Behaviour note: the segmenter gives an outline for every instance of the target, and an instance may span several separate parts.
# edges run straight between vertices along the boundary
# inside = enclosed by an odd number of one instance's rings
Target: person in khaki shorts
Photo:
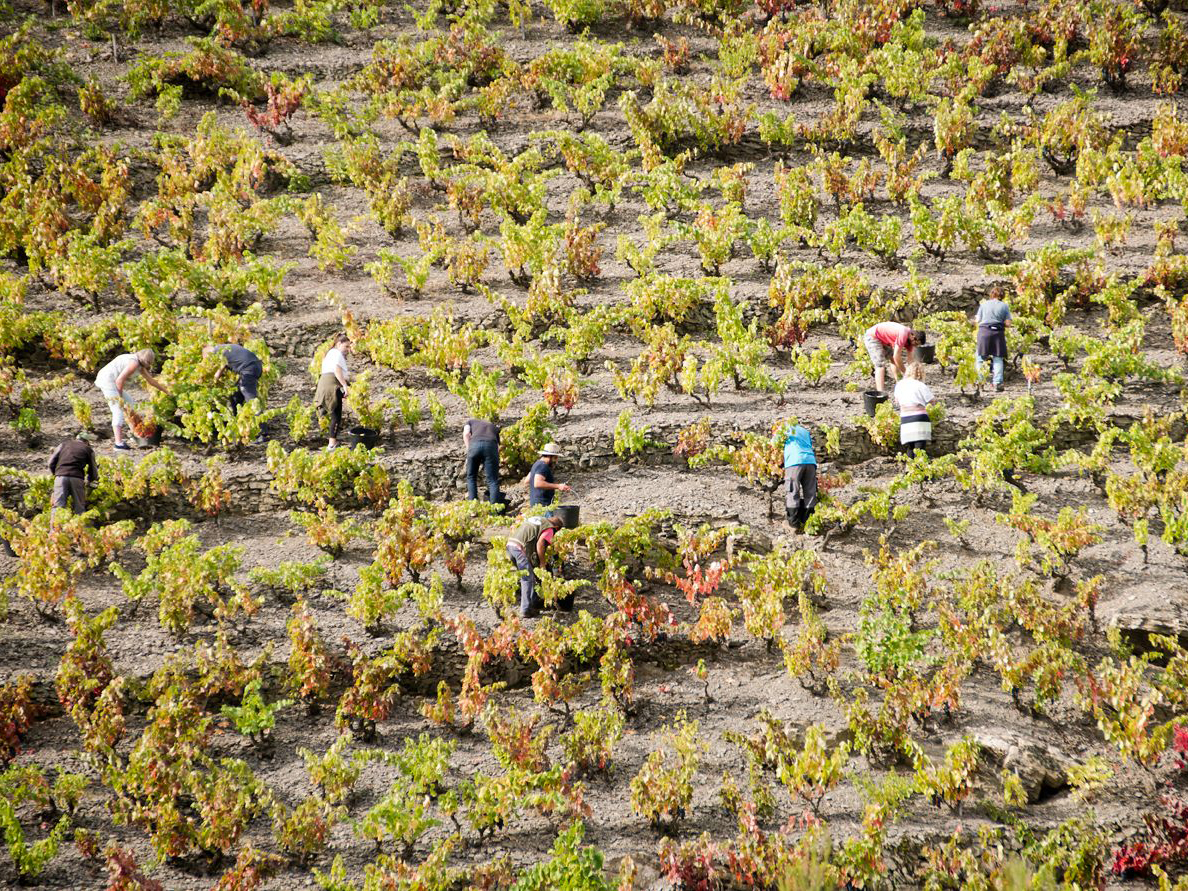
[[[55,476],[51,504],[52,509],[69,507],[75,515],[86,511],[86,488],[99,480],[99,472],[93,448],[90,444],[95,435],[82,430],[72,438],[64,441],[55,449],[50,458],[49,469]]]

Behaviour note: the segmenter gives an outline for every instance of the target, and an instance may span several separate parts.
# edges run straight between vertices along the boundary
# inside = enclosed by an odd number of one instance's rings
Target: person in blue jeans
[[[787,431],[783,445],[785,478],[787,523],[794,533],[800,533],[817,504],[817,461],[809,430],[798,423]]]
[[[506,545],[506,551],[519,576],[520,594],[519,614],[523,619],[537,616],[544,603],[535,590],[535,569],[545,565],[547,552],[553,537],[563,524],[559,517],[548,518],[536,516],[525,519],[509,538]]]
[[[478,500],[478,487],[477,482],[479,467],[483,468],[488,490],[488,500],[494,506],[502,503],[499,482],[499,428],[492,422],[481,419],[469,419],[463,427],[463,443],[466,456],[466,475],[468,500]]]
[[[989,358],[992,366],[992,382],[997,392],[1002,392],[1004,388],[1005,359],[1007,355],[1005,332],[1011,318],[1011,312],[1006,302],[1002,300],[1002,291],[996,287],[987,299],[981,302],[974,319],[978,326],[976,350],[976,368],[980,378],[984,362]]]

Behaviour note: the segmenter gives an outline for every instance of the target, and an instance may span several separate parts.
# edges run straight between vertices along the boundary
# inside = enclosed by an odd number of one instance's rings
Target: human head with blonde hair
[[[912,362],[907,365],[904,374],[904,378],[921,382],[924,382],[926,373],[924,364],[919,362]]]
[[[155,364],[155,354],[153,349],[145,348],[137,351],[134,355],[140,367],[152,372]]]

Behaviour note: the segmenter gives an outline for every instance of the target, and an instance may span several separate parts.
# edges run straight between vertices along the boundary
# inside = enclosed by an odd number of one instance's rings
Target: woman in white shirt
[[[351,352],[351,343],[346,333],[339,333],[331,348],[325,355],[322,361],[315,399],[319,417],[329,417],[329,439],[327,448],[333,450],[337,445],[338,433],[342,423],[343,399],[348,385],[349,375],[346,357]]]
[[[138,373],[145,383],[163,393],[168,393],[167,388],[154,378],[151,372],[155,364],[155,355],[152,349],[143,349],[133,353],[121,354],[112,360],[99,371],[95,380],[95,386],[101,390],[110,408],[114,438],[114,449],[123,451],[131,448],[124,443],[124,407],[123,391],[128,382]]]
[[[896,384],[893,394],[893,400],[900,413],[900,440],[903,447],[909,454],[918,449],[924,449],[932,437],[932,426],[926,407],[936,398],[924,381],[925,372],[923,364],[915,362],[908,365],[902,379]]]

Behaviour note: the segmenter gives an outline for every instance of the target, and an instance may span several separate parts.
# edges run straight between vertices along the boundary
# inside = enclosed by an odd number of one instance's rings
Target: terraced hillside
[[[0,424],[0,536],[9,544],[0,625],[0,882],[53,888],[380,891],[489,889],[1188,888],[1188,448],[1184,378],[1188,339],[1188,116],[1179,108],[1188,67],[1188,10],[1165,0],[546,0],[250,0],[0,2]],[[862,334],[889,319],[928,333],[934,436],[925,453],[903,454],[894,406],[863,413],[872,373]],[[557,534],[542,616],[524,619],[505,542],[528,510],[522,478],[549,441],[582,523]],[[347,421],[379,432],[376,447],[327,444],[313,401],[322,358],[340,331],[350,339]],[[82,517],[51,508],[50,451],[82,428],[95,432],[100,476]],[[784,524],[782,437],[797,422],[813,433],[822,498],[802,535]],[[467,499],[461,429],[471,417],[499,422],[506,513]],[[117,451],[96,374],[116,356],[148,348],[165,393],[132,384],[124,391],[135,450]],[[1012,309],[1005,388],[996,390],[976,365],[973,313],[992,294]],[[241,343],[262,359],[260,398],[232,410],[235,382],[204,346]]]

